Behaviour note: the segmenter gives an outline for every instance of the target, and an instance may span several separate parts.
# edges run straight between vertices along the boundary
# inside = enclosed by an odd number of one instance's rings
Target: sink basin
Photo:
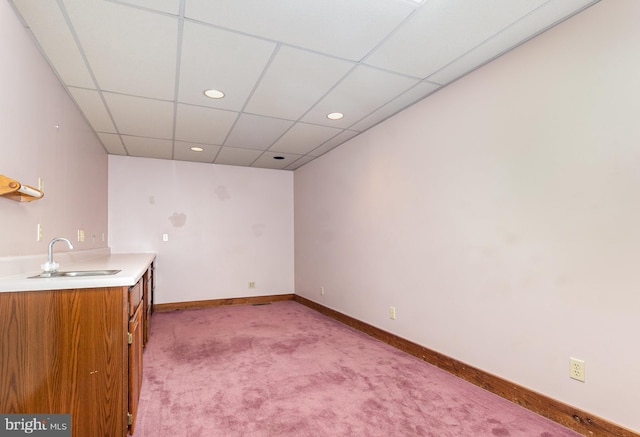
[[[47,272],[43,272],[39,275],[28,277],[31,278],[45,278],[68,277],[83,277],[98,276],[102,276],[115,275],[122,270],[80,270],[78,271],[65,271]]]

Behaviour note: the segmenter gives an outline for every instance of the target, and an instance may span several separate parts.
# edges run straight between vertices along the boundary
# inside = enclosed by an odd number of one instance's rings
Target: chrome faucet
[[[63,241],[67,243],[69,249],[73,249],[72,243],[66,238],[59,237],[53,239],[49,242],[48,249],[48,258],[47,262],[41,265],[41,268],[46,272],[54,272],[58,270],[59,264],[53,261],[53,245],[59,241]]]

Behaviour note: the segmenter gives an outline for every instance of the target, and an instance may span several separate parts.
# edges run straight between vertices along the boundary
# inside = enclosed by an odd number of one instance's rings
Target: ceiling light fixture
[[[222,91],[214,89],[209,89],[204,91],[205,96],[206,96],[213,99],[220,99],[224,97],[225,95]]]
[[[200,152],[204,151],[204,148],[195,146],[191,147],[190,146],[190,150],[191,150],[195,152]]]
[[[333,113],[329,113],[326,117],[331,120],[339,120],[343,118],[344,116],[344,114],[339,112],[334,112]]]

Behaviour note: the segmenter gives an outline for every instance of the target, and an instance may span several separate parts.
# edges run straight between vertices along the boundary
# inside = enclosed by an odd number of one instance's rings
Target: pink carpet
[[[153,314],[150,341],[144,354],[144,376],[139,414],[134,437],[301,436],[457,436],[474,437],[479,436],[574,437],[578,434],[322,315],[296,302],[290,301],[260,306],[226,306],[206,309]]]

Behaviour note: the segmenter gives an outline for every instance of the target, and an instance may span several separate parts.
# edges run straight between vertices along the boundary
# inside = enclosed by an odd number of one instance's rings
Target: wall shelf
[[[0,197],[8,198],[9,199],[20,202],[28,202],[42,198],[44,194],[42,191],[27,185],[22,185],[17,181],[0,174]]]

